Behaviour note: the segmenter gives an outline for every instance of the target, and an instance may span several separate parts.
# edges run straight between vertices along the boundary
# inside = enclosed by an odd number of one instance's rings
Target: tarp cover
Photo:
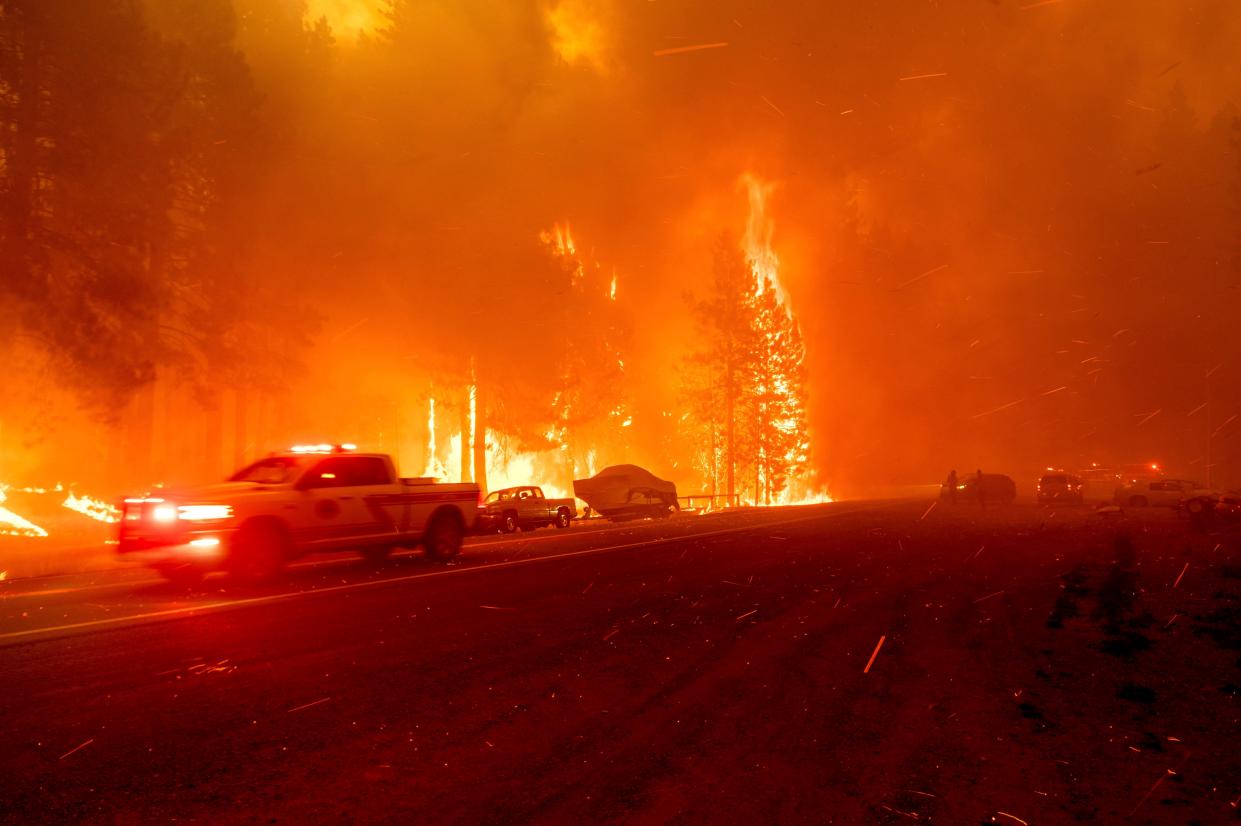
[[[662,509],[676,504],[676,488],[673,483],[659,478],[639,466],[626,464],[607,467],[593,477],[574,481],[574,494],[603,516],[642,515],[647,511]]]

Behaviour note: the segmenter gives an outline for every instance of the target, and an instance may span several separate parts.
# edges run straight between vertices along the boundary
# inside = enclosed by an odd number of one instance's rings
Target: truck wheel
[[[500,528],[501,532],[511,534],[516,532],[519,527],[519,521],[516,513],[510,511],[503,514]]]
[[[234,541],[228,561],[228,569],[231,576],[240,582],[248,584],[260,584],[274,579],[284,570],[287,558],[288,544],[286,536],[277,525],[265,521],[242,526]]]
[[[559,509],[557,512],[556,519],[554,524],[557,529],[565,529],[569,527],[571,523],[571,518],[567,510],[563,509]]]
[[[449,561],[458,555],[461,547],[463,535],[463,529],[459,518],[450,513],[443,513],[434,517],[427,529],[424,539],[425,552],[428,558],[441,562]]]
[[[379,564],[385,561],[390,555],[393,549],[391,545],[373,545],[360,548],[359,552],[364,559],[373,564]]]

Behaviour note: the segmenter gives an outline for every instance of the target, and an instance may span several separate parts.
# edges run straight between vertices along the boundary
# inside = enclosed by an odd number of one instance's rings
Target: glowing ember
[[[62,506],[98,521],[108,523],[115,523],[120,521],[121,513],[119,509],[110,504],[88,496],[78,496],[69,491],[67,498],[62,502]]]
[[[8,509],[0,506],[0,535],[27,537],[44,537],[49,536],[45,530]],[[0,503],[5,502],[7,498],[2,488],[0,488]]]

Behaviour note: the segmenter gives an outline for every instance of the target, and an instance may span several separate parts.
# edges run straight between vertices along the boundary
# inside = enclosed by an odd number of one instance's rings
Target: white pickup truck
[[[278,575],[288,561],[314,551],[356,549],[369,561],[382,561],[394,547],[423,545],[428,558],[447,562],[458,554],[465,534],[475,526],[480,498],[479,486],[471,483],[451,484],[428,478],[398,478],[389,455],[354,452],[347,447],[320,445],[297,448],[262,459],[235,473],[227,482],[126,499],[119,525],[119,554],[124,558],[145,563],[176,583],[193,585],[211,570],[226,570],[242,581],[263,581]]]

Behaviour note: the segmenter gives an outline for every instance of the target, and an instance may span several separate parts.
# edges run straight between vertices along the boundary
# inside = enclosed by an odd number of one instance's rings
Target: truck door
[[[388,460],[378,456],[351,457],[355,463],[354,478],[357,494],[365,507],[369,525],[360,538],[366,541],[376,543],[394,539],[399,533],[408,532],[413,505],[409,497],[401,491]]]
[[[549,517],[547,501],[540,487],[531,487],[531,493],[530,504],[532,512],[532,518],[546,522]]]
[[[536,524],[542,519],[546,518],[545,508],[541,510],[541,503],[535,494],[535,488],[521,488],[518,494],[518,509],[520,521],[523,525]]]
[[[334,456],[322,460],[308,471],[297,486],[303,495],[296,507],[298,516],[296,533],[301,541],[314,548],[351,547],[358,538],[374,532],[374,520],[361,495],[363,475],[355,462],[362,457],[346,456]]]

